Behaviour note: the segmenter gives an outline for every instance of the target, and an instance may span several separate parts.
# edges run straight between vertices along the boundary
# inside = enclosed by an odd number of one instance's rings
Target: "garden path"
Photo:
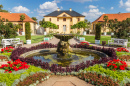
[[[53,77],[49,77],[51,78],[37,85],[38,86],[94,86],[90,84],[89,84],[83,80],[80,79],[74,76],[51,76]]]

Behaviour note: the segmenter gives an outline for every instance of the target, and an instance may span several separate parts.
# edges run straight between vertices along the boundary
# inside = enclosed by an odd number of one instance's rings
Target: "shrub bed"
[[[16,71],[14,71],[11,73],[6,73],[8,72],[4,73],[6,71],[2,69],[0,69],[0,86],[15,86],[21,81],[22,81],[27,77],[31,75],[36,73],[37,72],[50,73],[50,71],[43,69],[42,68],[29,65],[30,67],[28,69],[24,69]]]
[[[95,82],[95,78],[97,81],[98,79],[100,80],[98,81],[98,84],[102,85],[103,83],[101,82],[105,82],[108,83],[107,86],[125,86],[125,85],[130,83],[130,71],[128,70],[116,70],[114,71],[108,68],[107,69],[107,64],[99,64],[92,66],[84,69],[84,72],[88,72],[84,74],[87,74],[88,78],[86,78],[84,75],[85,79],[89,79],[90,79],[91,83],[96,83],[97,83],[97,82]],[[98,77],[92,78],[95,74],[96,77],[98,74]],[[107,78],[105,79],[100,79],[99,78],[102,77]],[[92,77],[88,75],[90,74],[88,73],[91,73]],[[113,85],[108,85],[111,83],[113,83]]]
[[[46,73],[45,73],[39,72],[41,73],[36,73],[32,75],[29,76],[22,81],[21,81],[15,86],[36,86],[36,84],[40,83],[49,78],[48,74]]]
[[[55,48],[58,46],[56,45],[51,44],[45,43],[47,44],[42,44],[28,48],[19,48],[15,49],[12,53],[11,58],[12,59],[14,60],[19,59],[24,62],[29,63],[32,65],[37,66],[41,66],[41,68],[46,69],[48,69],[55,73],[58,72],[66,72],[79,71],[80,69],[84,69],[86,67],[93,66],[91,65],[105,63],[109,61],[110,60],[115,59],[117,58],[115,50],[112,48],[104,48],[92,46],[86,45],[88,44],[83,45],[81,44],[71,45],[72,48],[80,48],[91,49],[95,50],[100,51],[108,55],[110,57],[105,58],[107,57],[104,57],[99,60],[95,60],[87,61],[84,63],[84,62],[74,66],[74,65],[64,68],[60,66],[58,66],[55,64],[54,64],[50,66],[47,62],[43,62],[40,60],[35,60],[32,58],[23,58],[19,56],[24,53],[29,51],[38,49],[51,48]]]

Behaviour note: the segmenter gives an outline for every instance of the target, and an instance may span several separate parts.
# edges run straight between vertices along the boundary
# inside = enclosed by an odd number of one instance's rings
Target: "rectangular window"
[[[51,22],[51,17],[50,20]]]
[[[57,21],[59,21],[59,18],[57,18]]]
[[[66,21],[66,18],[63,18],[63,21]]]
[[[78,21],[80,21],[80,18],[78,18]]]
[[[72,18],[70,18],[70,22],[72,22]]]
[[[59,25],[57,25],[57,26],[59,30]]]

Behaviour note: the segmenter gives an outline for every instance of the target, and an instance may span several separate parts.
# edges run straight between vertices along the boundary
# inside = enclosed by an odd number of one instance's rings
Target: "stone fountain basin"
[[[58,53],[56,52],[57,48],[47,48],[45,49],[41,49],[30,51],[20,55],[20,57],[26,58],[27,57],[28,57],[33,54],[37,53],[41,54],[41,53],[45,54],[46,53]],[[109,56],[104,53],[99,51],[88,49],[76,48],[72,48],[73,52],[79,52],[79,53],[83,51],[84,52],[90,52],[96,54],[100,57],[107,57]]]
[[[70,34],[58,34],[54,35],[55,37],[63,41],[67,41],[75,36],[76,35]]]

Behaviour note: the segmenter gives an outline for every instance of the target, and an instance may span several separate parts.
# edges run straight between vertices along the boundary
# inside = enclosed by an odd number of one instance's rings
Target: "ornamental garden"
[[[17,32],[12,31],[11,30],[9,35],[6,31],[4,32],[0,29],[1,33],[7,35],[4,35],[5,38],[9,38],[11,39],[7,42],[14,43],[12,46],[7,46],[1,49],[0,58],[0,62],[7,61],[7,63],[5,64],[1,64],[0,67],[0,86],[37,86],[38,84],[43,82],[53,76],[75,76],[83,80],[87,83],[91,84],[95,86],[130,86],[130,63],[130,53],[128,49],[129,49],[129,39],[129,34],[125,33],[130,30],[129,29],[128,30],[130,22],[128,17],[128,19],[122,22],[118,22],[120,26],[121,24],[119,31],[122,31],[122,35],[120,35],[120,32],[116,31],[115,30],[115,35],[109,36],[101,36],[101,28],[102,24],[98,23],[97,25],[96,23],[96,28],[94,36],[89,36],[78,34],[80,33],[74,34],[66,34],[48,33],[48,35],[40,37],[41,36],[35,36],[36,39],[33,39],[33,36],[31,36],[30,23],[28,22],[25,23],[25,36],[20,36],[27,40],[22,41],[25,42],[29,45],[33,44],[34,43],[38,43],[42,39],[47,37],[52,40],[56,38],[61,40],[57,43],[59,44],[54,44],[47,42],[43,42],[36,45],[34,45],[28,48],[26,47],[17,46],[17,44],[22,42],[18,41],[17,43],[11,42],[9,41],[11,40],[15,41],[10,37],[15,36],[12,34]],[[41,26],[45,28],[48,27],[52,27],[57,28],[57,26],[56,25],[51,23],[52,22],[43,22],[42,21]],[[85,28],[85,25],[86,26],[84,21],[81,22],[76,24],[72,26],[72,29],[77,28]],[[15,29],[17,27],[10,24],[12,23],[5,25],[1,22],[2,27],[6,28],[9,30],[11,28],[10,25]],[[73,38],[76,40],[80,41],[80,43],[74,44],[70,44],[68,40],[70,39]],[[114,22],[113,27],[118,24]],[[125,26],[126,31],[124,31],[123,32],[124,26]],[[102,46],[101,44],[101,40],[106,42],[102,42]],[[5,42],[2,43],[6,46]],[[21,37],[14,35],[16,36],[13,38],[17,37]],[[106,46],[107,43],[110,46]],[[117,30],[118,25],[115,29]],[[30,41],[32,40],[36,40],[37,41]],[[126,26],[124,25],[125,22]],[[1,40],[4,39],[3,37]]]

